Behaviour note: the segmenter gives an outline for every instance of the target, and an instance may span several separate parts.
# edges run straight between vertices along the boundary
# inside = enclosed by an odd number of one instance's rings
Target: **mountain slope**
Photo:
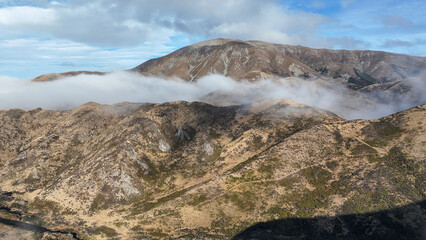
[[[227,107],[217,107],[203,103],[178,102],[159,104],[133,104],[103,105],[89,103],[69,111],[50,111],[38,109],[27,111],[18,110],[0,111],[0,161],[1,217],[41,225],[46,229],[76,233],[81,239],[108,237],[129,238],[229,238],[255,223],[274,219],[301,218],[362,213],[384,210],[425,200],[426,122],[426,106],[424,105],[377,120],[345,121],[331,113],[290,101],[271,100],[251,104]],[[424,206],[422,211],[395,217],[403,224],[424,225]],[[3,238],[25,234],[0,224],[0,229],[8,229]],[[345,236],[345,226],[333,232],[334,236]],[[378,227],[371,231],[375,233],[384,230]],[[52,233],[67,238],[70,234]],[[412,217],[420,220],[413,222]]]
[[[339,79],[346,83],[361,87],[377,83],[397,81],[420,74],[420,71],[426,69],[426,58],[374,51],[361,51],[314,49],[308,47],[274,44],[256,41],[245,41],[225,39],[214,39],[185,47],[163,57],[150,60],[132,69],[143,74],[177,77],[190,81],[197,79],[211,73],[221,74],[237,79],[246,79],[253,80],[261,78],[296,76],[305,78],[318,77]]]

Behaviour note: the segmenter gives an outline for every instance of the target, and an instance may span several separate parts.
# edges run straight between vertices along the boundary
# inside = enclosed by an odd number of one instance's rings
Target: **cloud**
[[[230,1],[226,0],[208,1],[195,1],[191,0],[175,1],[162,0],[154,1],[137,1],[131,0],[123,2],[108,0],[97,0],[91,1],[72,0],[64,2],[39,6],[15,6],[0,8],[0,27],[42,36],[47,35],[82,43],[106,46],[136,46],[144,40],[170,41],[170,37],[182,34],[211,38],[220,37],[239,38],[247,40],[261,40],[292,44],[306,44],[315,42],[317,27],[328,21],[328,18],[318,14],[292,10],[280,5],[279,1],[271,0],[262,1],[244,0]]]
[[[35,83],[27,80],[5,77],[0,77],[0,109],[9,109],[14,108],[31,109],[39,107],[47,109],[70,109],[87,102],[92,101],[104,104],[112,104],[125,101],[134,102],[151,102],[158,103],[181,100],[192,101],[203,99],[212,102],[212,96],[217,95],[216,100],[222,100],[226,97],[234,103],[249,103],[255,101],[280,98],[292,100],[333,112],[346,119],[363,118],[368,119],[381,117],[412,106],[412,101],[406,101],[398,98],[398,103],[392,102],[385,104],[374,102],[369,98],[356,92],[351,91],[336,83],[331,83],[320,80],[306,80],[294,78],[287,78],[279,80],[266,80],[254,82],[244,81],[237,82],[227,77],[219,75],[210,75],[200,79],[195,83],[190,83],[177,79],[169,80],[153,77],[147,77],[131,72],[118,71],[101,76],[86,75],[64,78],[56,81]],[[412,83],[421,95],[422,91],[426,91],[426,87],[422,80]],[[425,96],[419,101],[426,101]],[[414,95],[414,100],[420,100]]]
[[[0,8],[0,26],[6,26],[10,28],[18,28],[26,30],[33,28],[31,27],[44,26],[52,26],[57,19],[54,9],[46,9],[34,7],[26,6],[18,6],[16,7]]]
[[[388,39],[383,43],[381,47],[386,48],[392,49],[395,48],[403,48],[420,47],[426,45],[426,40],[422,39],[409,40],[393,39]]]
[[[25,78],[35,77],[42,74],[50,72],[62,72],[76,70],[107,71],[130,68],[138,65],[142,62],[154,57],[167,54],[175,48],[160,42],[146,42],[135,47],[121,48],[107,48],[97,47],[65,40],[46,39],[42,40],[38,39],[18,38],[19,39],[0,40],[0,73],[6,75],[15,76]],[[64,62],[68,64],[60,64]]]
[[[370,43],[361,39],[359,39],[352,37],[345,36],[341,37],[332,37],[328,38],[328,41],[335,47],[333,48],[350,49],[367,49],[372,46],[371,45]]]
[[[293,12],[281,7],[266,4],[265,6],[260,7],[257,13],[247,18],[238,19],[234,21],[226,21],[213,27],[208,33],[209,36],[220,36],[232,38],[256,40],[261,40],[270,42],[292,44],[316,45],[319,39],[316,35],[319,26],[329,21],[328,18],[317,14],[302,12]]]
[[[348,7],[356,2],[356,0],[341,0],[341,1],[340,3],[342,8],[348,8]]]
[[[327,7],[327,4],[325,2],[318,0],[312,0],[311,3],[311,7],[315,8],[316,9],[323,9]]]
[[[402,16],[396,15],[387,15],[381,17],[381,21],[387,26],[406,27],[414,27],[415,25],[412,21]]]
[[[139,44],[144,40],[153,39],[162,40],[173,34],[167,29],[159,27],[153,24],[132,21],[132,19],[114,19],[110,8],[105,9],[98,4],[84,4],[80,6],[71,7],[60,5],[55,5],[50,8],[46,8],[26,6],[7,7],[0,9],[0,27],[6,28],[15,32],[20,32],[24,35],[31,34],[37,36],[47,36],[71,40],[76,42],[106,46],[135,46]]]

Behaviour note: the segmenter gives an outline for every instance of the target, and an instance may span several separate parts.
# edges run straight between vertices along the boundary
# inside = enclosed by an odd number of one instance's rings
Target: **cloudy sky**
[[[131,68],[151,58],[161,56],[183,46],[207,39],[220,37],[248,40],[260,40],[277,43],[296,44],[320,48],[382,50],[426,57],[426,3],[422,0],[300,0],[178,0],[90,0],[0,0],[0,76],[30,78],[48,72],[60,72],[78,70],[110,71]]]

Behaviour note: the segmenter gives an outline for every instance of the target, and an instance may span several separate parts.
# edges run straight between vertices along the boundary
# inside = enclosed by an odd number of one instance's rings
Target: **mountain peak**
[[[221,38],[215,38],[217,39],[212,39],[204,41],[203,41],[189,45],[190,47],[194,48],[198,48],[208,46],[214,46],[223,45],[230,42],[244,42],[240,40],[229,39]]]
[[[335,79],[355,88],[361,88],[372,84],[396,81],[401,81],[418,73],[418,69],[426,69],[426,58],[403,55],[384,52],[317,49],[307,47],[268,43],[260,41],[247,41],[219,38],[201,42],[182,48],[163,57],[150,60],[132,69],[132,70],[145,75],[158,75],[168,77],[177,77],[189,81],[193,81],[209,74],[221,74],[239,80],[256,80],[264,78],[281,78],[285,77],[314,78],[326,78]]]

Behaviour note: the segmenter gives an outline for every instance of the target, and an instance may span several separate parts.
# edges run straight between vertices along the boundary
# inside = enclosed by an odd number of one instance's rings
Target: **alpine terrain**
[[[405,110],[374,120],[347,120],[337,113],[285,99],[259,99],[255,97],[249,102],[236,102],[231,93],[213,92],[194,102],[136,103],[125,102],[109,105],[90,102],[70,110],[20,109],[0,110],[0,239],[426,239],[426,98],[416,85],[425,83],[426,58],[382,52],[315,49],[305,47],[225,39],[215,39],[185,47],[163,57],[150,60],[128,71],[147,76],[163,77],[173,82],[176,78],[195,83],[202,77],[212,74],[224,75],[239,81],[258,82],[277,79],[298,79],[302,81],[319,81],[327,88],[344,88],[348,95],[355,95],[367,103],[399,104],[404,101]],[[64,77],[105,73],[85,71],[43,75],[34,79],[33,85],[45,81],[60,81]]]

